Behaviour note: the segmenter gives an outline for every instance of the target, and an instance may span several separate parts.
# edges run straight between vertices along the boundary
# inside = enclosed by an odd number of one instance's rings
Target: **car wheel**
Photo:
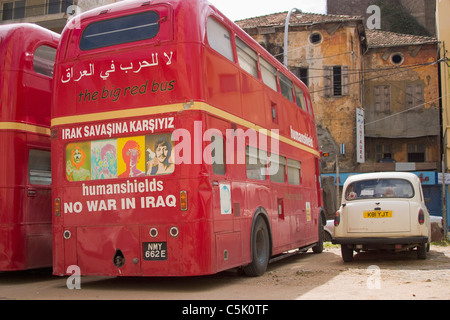
[[[417,246],[417,255],[418,259],[426,259],[427,253],[427,249],[428,245],[426,244],[422,244]]]
[[[353,261],[353,249],[349,247],[346,245],[341,245],[341,252],[342,258],[344,262],[349,262]]]
[[[314,253],[321,253],[323,252],[324,244],[324,229],[322,221],[322,220],[319,216],[318,231],[319,239],[316,245],[312,248]]]

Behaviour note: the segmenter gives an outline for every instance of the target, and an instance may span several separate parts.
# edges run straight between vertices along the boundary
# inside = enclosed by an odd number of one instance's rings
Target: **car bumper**
[[[412,237],[390,238],[375,237],[359,238],[334,238],[332,241],[333,244],[356,245],[395,245],[418,244],[424,244],[428,243],[429,239],[427,236],[416,236]]]

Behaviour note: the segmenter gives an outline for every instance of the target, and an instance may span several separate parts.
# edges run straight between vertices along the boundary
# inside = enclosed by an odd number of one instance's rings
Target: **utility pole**
[[[290,18],[292,13],[296,11],[301,12],[303,12],[302,11],[296,8],[294,8],[290,10],[287,16],[285,24],[284,39],[284,64],[287,68],[288,66],[288,35]]]

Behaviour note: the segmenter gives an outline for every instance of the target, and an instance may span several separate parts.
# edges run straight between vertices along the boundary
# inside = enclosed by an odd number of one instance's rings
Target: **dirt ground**
[[[262,277],[248,278],[240,274],[238,270],[232,270],[209,276],[186,278],[126,278],[104,277],[81,277],[81,289],[69,290],[66,285],[67,277],[60,278],[51,275],[51,270],[43,270],[7,273],[0,273],[0,299],[38,300],[42,299],[73,300],[85,299],[90,300],[108,299],[119,300],[299,300],[321,299],[328,300],[338,299],[343,300],[408,300],[419,299],[423,300],[450,299],[450,247],[432,245],[427,260],[418,260],[415,252],[390,253],[384,252],[365,252],[356,254],[353,263],[344,263],[341,258],[339,246],[327,246],[322,254],[302,253],[270,264],[268,270]]]

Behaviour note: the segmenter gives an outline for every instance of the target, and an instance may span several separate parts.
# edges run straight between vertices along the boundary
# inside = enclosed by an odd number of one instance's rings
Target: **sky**
[[[300,9],[304,12],[326,14],[326,0],[250,0],[209,0],[215,7],[233,21],[259,16],[280,12],[289,11],[294,8]]]

